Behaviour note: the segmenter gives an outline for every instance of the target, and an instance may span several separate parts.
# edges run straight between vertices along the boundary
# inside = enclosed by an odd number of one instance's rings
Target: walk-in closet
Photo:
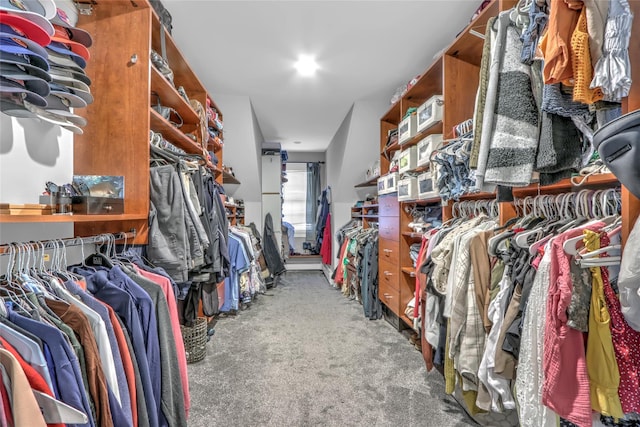
[[[344,426],[630,427],[640,425],[640,0],[278,1],[0,0],[0,427],[65,427]]]

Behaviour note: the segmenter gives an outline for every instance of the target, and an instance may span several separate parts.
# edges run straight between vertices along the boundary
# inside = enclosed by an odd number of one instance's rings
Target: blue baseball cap
[[[5,55],[15,55],[8,58],[8,60],[12,60],[21,62],[30,64],[38,67],[46,71],[49,71],[49,64],[46,57],[44,57],[33,51],[27,48],[25,44],[20,43],[19,40],[4,38],[0,38],[0,60],[4,60]],[[15,59],[15,56],[22,58],[22,60]]]
[[[18,29],[7,24],[0,22],[0,39],[12,39],[19,44],[23,44],[26,48],[43,57],[46,58],[48,57],[46,50],[38,43],[30,39],[22,32]],[[0,40],[1,44],[3,40]]]

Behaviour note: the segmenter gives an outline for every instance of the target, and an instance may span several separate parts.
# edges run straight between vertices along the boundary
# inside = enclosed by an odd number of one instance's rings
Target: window
[[[310,219],[306,218],[307,191],[307,172],[305,163],[289,163],[287,167],[286,177],[288,181],[283,184],[283,197],[284,199],[282,208],[283,214],[283,220],[293,225],[295,232],[295,237],[300,237],[305,238],[307,230],[313,228],[315,219]]]

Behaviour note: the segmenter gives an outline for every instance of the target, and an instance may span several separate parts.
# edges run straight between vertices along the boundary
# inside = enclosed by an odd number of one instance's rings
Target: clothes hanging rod
[[[8,249],[17,245],[30,245],[35,248],[39,248],[42,245],[61,243],[64,247],[68,247],[92,244],[107,243],[108,236],[113,236],[116,241],[134,239],[137,234],[135,229],[132,229],[127,232],[109,233],[93,236],[60,239],[24,242],[16,242],[0,245],[0,255],[6,255],[10,253]]]
[[[325,164],[325,162],[323,161],[307,161],[309,162],[301,161],[285,161],[282,163],[289,164],[305,164],[312,163]]]

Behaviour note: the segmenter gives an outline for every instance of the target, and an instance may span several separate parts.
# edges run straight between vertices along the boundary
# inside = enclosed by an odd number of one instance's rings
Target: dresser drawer
[[[399,217],[379,217],[379,236],[380,240],[386,239],[398,242],[399,240]]]
[[[400,271],[397,263],[393,264],[389,262],[379,258],[379,284],[385,284],[389,287],[395,289],[397,292],[399,289],[399,277]]]
[[[387,306],[396,316],[400,316],[400,310],[399,291],[389,286],[382,281],[380,281],[379,286],[379,291],[378,295],[381,302]]]
[[[399,244],[396,240],[380,239],[379,242],[379,261],[385,261],[393,265],[398,266],[399,264]]]
[[[397,195],[393,194],[393,195],[380,196],[378,199],[379,207],[379,216],[384,216],[399,217],[399,203],[397,199]]]

